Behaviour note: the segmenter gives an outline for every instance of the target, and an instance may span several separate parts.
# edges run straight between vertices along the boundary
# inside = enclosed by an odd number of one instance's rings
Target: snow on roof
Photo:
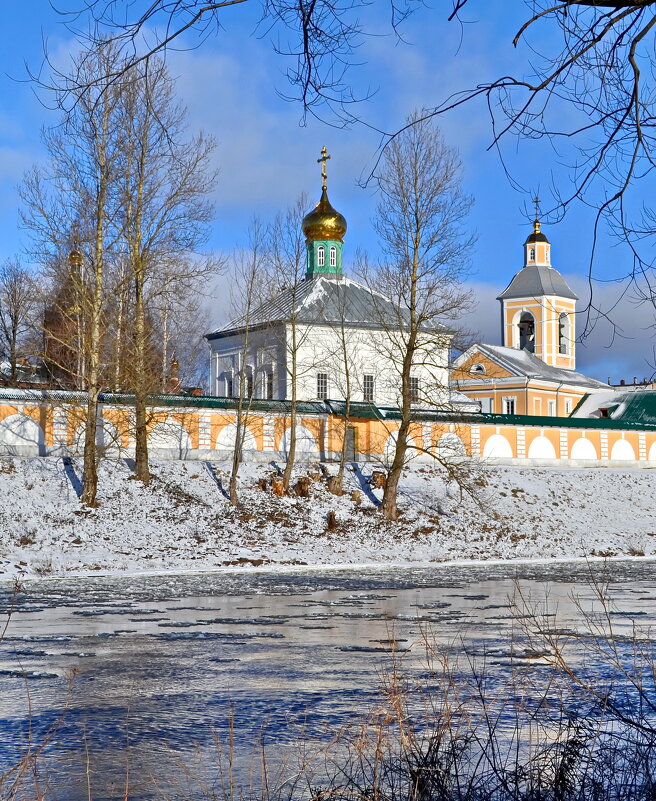
[[[469,348],[466,352],[459,357],[456,363],[460,365],[474,353],[478,352],[486,356],[491,360],[515,375],[561,383],[572,384],[597,389],[609,389],[608,385],[585,375],[568,369],[555,367],[547,364],[541,359],[525,349],[519,349],[503,346],[478,343]]]
[[[209,339],[218,338],[244,329],[247,325],[251,327],[294,321],[303,324],[345,325],[371,328],[401,327],[408,314],[384,295],[366,286],[344,276],[332,276],[321,274],[304,280],[283,290],[273,298],[265,302],[251,314],[249,320],[243,315],[234,319],[205,336]],[[435,323],[424,326],[429,329],[448,331],[448,327]]]
[[[656,391],[650,389],[636,390],[632,389],[627,391],[601,392],[591,393],[585,397],[572,416],[579,418],[600,418],[604,417],[624,423],[656,423]]]

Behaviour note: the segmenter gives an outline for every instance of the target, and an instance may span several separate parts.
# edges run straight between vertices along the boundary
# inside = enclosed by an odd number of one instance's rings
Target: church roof
[[[496,299],[521,298],[536,298],[544,295],[555,296],[577,300],[578,296],[573,292],[561,274],[553,268],[545,265],[530,265],[522,268],[514,277],[506,289]]]
[[[342,325],[367,328],[401,327],[408,315],[384,295],[342,275],[318,274],[282,291],[256,309],[250,316],[249,327],[258,327],[295,320],[299,324],[329,325]],[[207,335],[208,340],[223,337],[244,329],[247,324],[246,318],[242,315]],[[437,323],[429,323],[423,329],[448,332],[447,327]]]
[[[462,363],[474,353],[478,352],[503,368],[513,375],[539,380],[544,380],[589,388],[593,390],[609,389],[608,385],[595,379],[574,371],[549,365],[529,351],[503,346],[478,343],[469,348],[466,352],[459,357],[458,363]]]
[[[572,417],[606,419],[637,424],[656,424],[656,392],[651,389],[634,389],[623,392],[616,390],[608,392],[596,392],[586,395],[574,411]],[[605,416],[600,412],[605,409]]]

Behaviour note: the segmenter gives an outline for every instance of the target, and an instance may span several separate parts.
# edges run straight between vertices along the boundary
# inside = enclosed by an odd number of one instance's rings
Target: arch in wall
[[[0,449],[6,453],[17,455],[42,455],[45,451],[45,440],[44,433],[40,425],[32,418],[22,413],[16,413],[7,417],[0,422]]]
[[[514,454],[511,446],[508,440],[502,435],[498,434],[494,434],[486,440],[484,447],[483,454],[483,458],[512,458]]]
[[[557,457],[555,449],[552,443],[547,437],[540,435],[531,442],[528,452],[528,458],[535,459],[556,459]]]
[[[652,461],[656,461],[656,441],[654,441],[654,442],[650,447],[648,455],[648,460]]]
[[[559,316],[558,325],[558,353],[562,355],[570,355],[571,330],[569,315],[565,312],[561,312]]]
[[[466,448],[461,438],[456,434],[452,432],[447,432],[440,437],[436,445],[436,451],[438,458],[446,460],[462,458],[466,456]]]
[[[181,455],[191,449],[191,439],[188,433],[181,423],[172,419],[163,422],[157,423],[150,433],[148,440],[149,447],[155,449],[164,449],[175,450]]]
[[[632,446],[628,441],[620,439],[615,442],[612,448],[610,456],[610,460],[635,460],[636,456]]]
[[[237,432],[237,423],[229,423],[222,427],[217,437],[215,447],[218,450],[234,450]],[[255,437],[250,429],[246,426],[243,431],[243,450],[257,450],[257,445]]]
[[[104,452],[110,450],[117,451],[121,449],[121,439],[117,428],[111,423],[104,419],[99,419],[96,431],[96,447]],[[83,423],[78,426],[73,436],[72,447],[74,451],[81,454],[84,448],[86,425],[87,424]]]
[[[588,439],[581,437],[574,442],[570,451],[570,459],[575,460],[596,460],[599,458],[594,444]]]
[[[309,455],[318,453],[318,446],[315,438],[311,431],[304,426],[300,424],[296,426],[296,453]],[[289,449],[289,443],[291,432],[291,428],[287,428],[281,439],[280,446],[280,450],[286,457]]]
[[[516,314],[513,320],[513,341],[514,347],[521,349],[525,349],[531,352],[535,352],[535,345],[536,327],[535,318],[533,314],[525,309]]]
[[[385,465],[391,465],[394,458],[398,436],[398,432],[392,432],[387,438],[383,449],[382,460]],[[408,436],[408,446],[406,456],[407,459],[411,459],[419,455],[419,451],[417,450],[414,438]]]

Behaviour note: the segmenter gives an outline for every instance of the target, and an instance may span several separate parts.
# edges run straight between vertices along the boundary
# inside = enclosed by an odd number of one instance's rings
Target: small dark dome
[[[527,238],[525,244],[535,243],[536,242],[540,242],[549,243],[549,241],[545,234],[541,232],[537,232],[533,231]]]

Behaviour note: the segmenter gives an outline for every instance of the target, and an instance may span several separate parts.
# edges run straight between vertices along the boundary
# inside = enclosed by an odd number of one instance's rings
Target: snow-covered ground
[[[347,470],[346,493],[340,497],[329,494],[323,482],[312,483],[311,498],[281,497],[257,487],[257,479],[274,474],[271,465],[243,465],[240,477],[241,506],[231,508],[221,487],[228,484],[227,463],[154,462],[152,483],[146,487],[131,478],[131,470],[125,462],[103,462],[100,467],[100,506],[92,511],[80,505],[76,491],[81,462],[66,466],[60,458],[1,458],[0,463],[0,576],[83,574],[124,571],[212,570],[216,568],[267,565],[321,565],[383,563],[419,563],[474,559],[552,558],[656,554],[656,506],[653,501],[655,475],[649,470],[478,467],[468,479],[477,496],[462,495],[456,483],[447,483],[441,470],[425,465],[410,465],[401,484],[402,521],[393,525],[385,522],[375,507],[383,492],[369,490],[366,480],[372,468],[363,464],[357,471]],[[328,512],[336,512],[337,530],[327,531]],[[351,490],[361,491],[361,503],[351,499]],[[298,475],[307,474],[308,466],[299,466]]]

